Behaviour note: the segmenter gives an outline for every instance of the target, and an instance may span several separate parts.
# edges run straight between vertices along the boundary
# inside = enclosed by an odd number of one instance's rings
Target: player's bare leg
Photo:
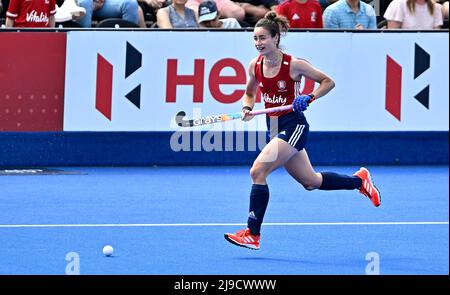
[[[311,190],[316,189],[320,187],[323,181],[321,173],[316,173],[310,162],[309,158],[305,149],[303,149],[297,153],[286,162],[284,166],[288,173],[298,182],[303,185],[304,189]]]

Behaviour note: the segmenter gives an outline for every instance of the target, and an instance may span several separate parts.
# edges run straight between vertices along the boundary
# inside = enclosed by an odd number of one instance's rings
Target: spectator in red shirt
[[[277,7],[277,13],[284,16],[288,19],[290,28],[323,28],[322,11],[321,6],[318,1],[314,0],[286,0]]]
[[[7,19],[5,23],[6,27],[55,27],[55,15],[56,11],[55,4],[56,0],[11,0],[6,14]]]

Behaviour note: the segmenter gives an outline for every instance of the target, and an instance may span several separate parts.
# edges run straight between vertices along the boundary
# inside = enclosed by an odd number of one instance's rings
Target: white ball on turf
[[[103,254],[106,256],[111,256],[113,254],[113,250],[114,251],[112,246],[108,245],[107,245],[105,246],[104,246],[103,250]]]

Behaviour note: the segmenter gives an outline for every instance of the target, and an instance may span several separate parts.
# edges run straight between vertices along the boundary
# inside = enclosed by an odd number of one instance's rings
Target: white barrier
[[[245,88],[248,63],[257,55],[250,32],[83,32],[68,32],[66,69],[64,131],[171,131],[179,129],[174,122],[175,113],[184,109],[190,117],[239,111],[241,107],[239,98]],[[332,77],[336,83],[336,88],[327,95],[312,104],[306,114],[313,131],[449,131],[449,48],[447,32],[425,33],[373,33],[291,32],[280,42],[288,54],[306,59]],[[388,56],[401,70],[401,95],[395,103],[402,103],[397,114],[387,110],[386,89]],[[220,124],[215,126],[218,130],[265,130],[264,118],[260,117],[253,125],[240,122]],[[109,118],[100,111],[96,98],[104,89],[109,76],[104,73],[112,74],[110,108],[107,99],[102,98],[103,107],[110,110]],[[426,55],[429,55],[429,66],[418,77],[414,78],[415,66],[426,64]],[[428,86],[428,108],[415,97]],[[127,63],[133,70],[129,76],[125,77]],[[264,103],[258,103],[256,108],[262,108]],[[106,65],[106,71],[97,68]]]

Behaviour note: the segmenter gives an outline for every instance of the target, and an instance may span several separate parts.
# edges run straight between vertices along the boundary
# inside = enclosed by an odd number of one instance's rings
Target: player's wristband
[[[252,111],[252,108],[248,106],[244,106],[243,105],[242,110],[245,110]]]
[[[310,98],[308,101],[308,105],[313,102],[316,98],[314,94],[312,94],[312,93],[308,95]]]

